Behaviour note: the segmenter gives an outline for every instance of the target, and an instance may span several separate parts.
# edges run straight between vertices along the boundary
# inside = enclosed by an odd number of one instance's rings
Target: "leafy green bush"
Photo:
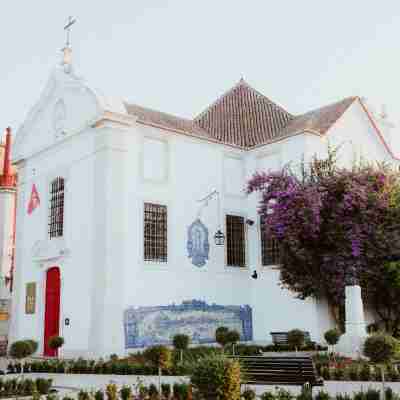
[[[248,388],[243,391],[241,397],[245,400],[255,400],[256,398],[256,394],[254,390]]]
[[[292,400],[294,396],[290,393],[290,391],[280,388],[277,392],[275,396],[276,400]]]
[[[214,356],[204,357],[194,364],[190,376],[191,382],[195,389],[205,398],[212,397],[216,397],[222,400],[238,400],[240,397],[240,379],[241,375],[240,370],[240,364],[236,361],[225,357],[221,355],[212,355]]]
[[[302,330],[298,329],[293,329],[288,332],[287,335],[288,344],[296,349],[298,349],[304,346],[305,342],[305,334]]]
[[[50,379],[41,378],[37,378],[35,382],[37,391],[42,395],[47,395],[49,392],[52,384],[52,380]]]
[[[118,390],[116,385],[114,384],[108,384],[106,387],[106,394],[107,400],[118,400]]]
[[[184,383],[175,383],[173,386],[173,396],[175,400],[187,400],[189,389],[188,385]]]
[[[329,345],[333,346],[337,344],[339,340],[341,335],[339,331],[336,329],[331,329],[327,331],[326,331],[324,335],[324,337],[326,341]]]
[[[21,340],[13,343],[10,348],[9,352],[9,356],[16,359],[22,359],[31,356],[34,350],[30,341],[25,340]]]
[[[167,383],[162,383],[161,386],[161,392],[164,399],[169,399],[171,394],[171,385]]]
[[[64,344],[64,338],[56,335],[49,338],[48,345],[51,349],[56,350],[63,346]]]
[[[78,393],[77,397],[78,399],[79,400],[90,400],[90,396],[88,392],[85,390],[81,389]]]
[[[363,381],[370,381],[371,379],[371,368],[369,364],[367,363],[365,363],[362,367],[360,371],[360,380]]]
[[[94,395],[94,399],[97,400],[104,400],[104,392],[101,390],[97,390]]]
[[[359,379],[359,369],[357,364],[353,365],[351,365],[347,370],[347,375],[350,381],[358,381]]]
[[[380,400],[380,392],[381,391],[370,388],[366,391],[365,396],[365,400]]]
[[[161,370],[167,370],[171,367],[172,355],[171,350],[165,346],[161,345],[156,345],[158,346],[153,346],[146,349],[143,354],[147,362],[152,366]]]
[[[398,351],[399,346],[399,342],[391,336],[387,335],[383,333],[377,333],[369,336],[366,340],[364,344],[364,355],[369,358],[372,362],[377,363],[384,363],[388,362],[393,359],[396,355]]]
[[[173,338],[172,342],[175,349],[178,350],[187,350],[188,347],[190,342],[190,338],[188,335],[182,334],[176,334]]]
[[[218,327],[215,332],[215,338],[217,343],[223,347],[228,343],[227,340],[227,335],[229,331],[230,330],[226,327],[223,326],[219,327]]]
[[[331,400],[331,396],[327,393],[322,390],[320,392],[319,391],[315,397],[315,400]]]
[[[32,352],[31,354],[33,354],[37,352],[38,348],[38,342],[34,340],[30,339],[25,341],[31,346]]]
[[[262,394],[260,397],[261,400],[275,400],[275,395],[271,392],[268,391],[263,393]]]
[[[129,400],[132,396],[132,390],[130,386],[123,386],[120,390],[119,392],[121,400]]]

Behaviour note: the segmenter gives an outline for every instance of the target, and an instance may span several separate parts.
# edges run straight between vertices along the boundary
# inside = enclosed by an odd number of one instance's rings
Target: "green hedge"
[[[29,379],[19,379],[15,378],[11,379],[0,379],[0,398],[14,397],[23,396],[30,396],[35,393],[39,393],[41,395],[45,395],[49,393],[52,383],[52,379],[47,379],[39,378],[35,380]]]

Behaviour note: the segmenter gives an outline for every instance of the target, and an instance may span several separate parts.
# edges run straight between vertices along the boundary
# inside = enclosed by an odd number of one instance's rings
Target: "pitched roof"
[[[242,78],[239,83],[223,95],[215,102],[193,120],[182,118],[136,105],[125,103],[128,114],[137,116],[138,122],[216,142],[246,149],[261,145],[308,130],[324,135],[328,130],[347,109],[357,97],[350,97],[330,105],[296,116],[291,114],[248,85]]]
[[[349,97],[340,101],[320,108],[295,117],[279,132],[279,136],[286,136],[308,130],[316,132],[322,135],[326,133],[330,128],[343,114],[347,109],[358,97]]]
[[[194,120],[196,125],[200,126],[218,140],[227,143],[233,143],[241,147],[248,148],[258,144],[267,142],[273,139],[278,135],[280,130],[294,117],[288,112],[251,87],[242,79],[239,83],[221,97]]]

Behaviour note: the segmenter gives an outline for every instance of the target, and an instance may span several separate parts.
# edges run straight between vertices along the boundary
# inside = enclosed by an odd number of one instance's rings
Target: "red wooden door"
[[[56,356],[57,352],[48,346],[48,341],[50,337],[59,335],[60,306],[60,272],[58,267],[52,267],[47,271],[46,278],[45,308],[44,337],[44,356]]]

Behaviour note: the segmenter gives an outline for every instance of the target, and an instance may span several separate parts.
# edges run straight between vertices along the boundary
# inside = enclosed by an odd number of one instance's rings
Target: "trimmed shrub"
[[[294,330],[290,330],[287,334],[288,344],[296,349],[298,349],[304,346],[305,344],[305,335],[303,331],[299,329],[292,329]]]
[[[245,400],[255,400],[256,398],[256,394],[254,390],[250,389],[245,389],[242,394],[241,397]]]
[[[90,396],[88,392],[86,390],[82,390],[82,388],[78,393],[77,397],[78,399],[79,400],[90,400]]]
[[[94,395],[94,399],[97,400],[104,400],[104,392],[101,390],[97,390]]]
[[[173,345],[176,350],[187,350],[190,342],[190,339],[188,335],[182,334],[176,334],[173,338]]]
[[[276,399],[279,400],[292,400],[294,396],[290,393],[290,391],[280,388],[277,392],[275,396]]]
[[[240,379],[241,375],[240,368],[240,364],[235,360],[229,359],[221,355],[213,355],[215,356],[205,357],[199,360],[192,368],[190,378],[193,385],[202,397],[209,398],[217,398],[221,400],[240,400]]]
[[[380,400],[380,392],[381,391],[370,388],[365,392],[365,400]]]
[[[150,397],[151,398],[153,398],[159,395],[158,390],[155,384],[150,384],[149,388],[148,393]]]
[[[268,392],[264,392],[260,397],[261,400],[275,400],[275,396],[272,392],[266,391]]]
[[[229,331],[230,330],[226,327],[221,326],[223,327],[218,327],[215,332],[215,338],[217,343],[223,347],[228,343],[227,340],[227,335]]]
[[[372,362],[377,363],[384,363],[388,362],[395,357],[396,353],[398,352],[399,342],[391,336],[381,333],[369,335],[364,344],[364,355],[369,358]]]
[[[59,336],[53,336],[49,338],[48,345],[51,349],[56,350],[57,350],[64,345],[64,338]]]
[[[17,341],[12,344],[9,351],[9,356],[16,359],[22,359],[28,357],[33,354],[33,349],[32,345],[30,341],[22,340],[21,341]]]
[[[363,365],[360,371],[360,380],[363,381],[370,381],[372,376],[371,369],[370,365],[366,363],[366,364]]]
[[[168,370],[171,366],[172,362],[172,355],[171,350],[165,346],[160,345],[154,346],[148,348],[144,351],[143,355],[148,363],[155,368],[157,368],[161,371],[162,370]]]
[[[52,385],[52,381],[51,379],[37,378],[35,382],[37,391],[42,395],[47,395],[49,392]]]
[[[132,396],[132,390],[130,386],[124,386],[120,389],[119,393],[120,393],[121,400],[129,400]]]
[[[175,400],[187,400],[189,389],[188,385],[184,383],[178,384],[179,383],[175,383],[173,386],[173,396]]]
[[[331,400],[331,396],[327,393],[323,391],[319,391],[315,397],[315,400]]]
[[[33,354],[37,352],[38,348],[38,342],[34,340],[30,339],[25,341],[31,346],[32,352],[31,354]]]
[[[106,387],[106,394],[107,400],[118,400],[118,390],[116,385],[114,384],[108,384]]]
[[[161,386],[161,392],[164,399],[169,399],[171,395],[171,385],[166,383],[162,383]]]
[[[341,335],[339,331],[336,329],[331,329],[327,331],[326,331],[324,335],[324,337],[326,341],[329,345],[333,346],[337,344],[339,340]]]

